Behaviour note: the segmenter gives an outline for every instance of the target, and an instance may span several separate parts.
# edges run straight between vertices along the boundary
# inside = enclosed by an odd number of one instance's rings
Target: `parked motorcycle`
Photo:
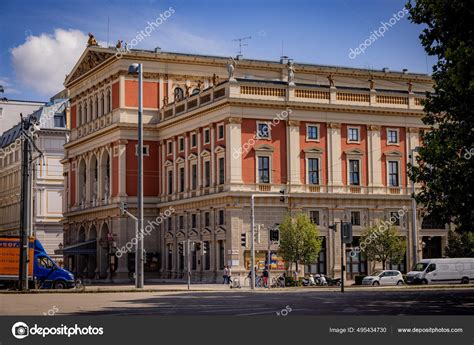
[[[326,277],[327,285],[330,286],[336,286],[340,287],[342,285],[341,281],[341,278],[335,278],[335,279],[328,277]]]

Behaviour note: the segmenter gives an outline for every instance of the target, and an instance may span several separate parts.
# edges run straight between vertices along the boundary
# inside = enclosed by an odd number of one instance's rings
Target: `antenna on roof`
[[[248,44],[246,43],[242,43],[243,41],[248,40],[252,38],[251,36],[247,36],[247,37],[238,38],[231,40],[234,41],[238,41],[239,43],[239,48],[238,55],[242,55],[242,47],[244,46],[248,46]]]

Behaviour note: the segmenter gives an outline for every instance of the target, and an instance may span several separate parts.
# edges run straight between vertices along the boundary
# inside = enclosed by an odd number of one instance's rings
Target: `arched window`
[[[77,127],[79,127],[82,123],[81,124],[82,118],[82,103],[79,103],[77,106]]]
[[[192,94],[192,96],[198,94],[199,94],[200,90],[199,88],[195,88],[192,92],[191,96]]]
[[[179,101],[184,99],[184,92],[182,88],[178,87],[176,87],[174,91],[174,99],[175,101]]]
[[[106,112],[104,113],[107,113],[111,112],[112,108],[111,99],[111,94],[110,89],[108,89],[106,95]]]
[[[93,108],[93,103],[92,99],[89,99],[88,104],[89,104],[87,118],[87,122],[91,121],[92,120]]]
[[[96,119],[98,116],[99,107],[98,100],[98,96],[96,95],[94,99],[94,108],[93,119]]]
[[[104,101],[104,97],[103,93],[101,93],[100,98],[100,103],[99,107],[100,111],[99,116],[103,116],[105,114]]]

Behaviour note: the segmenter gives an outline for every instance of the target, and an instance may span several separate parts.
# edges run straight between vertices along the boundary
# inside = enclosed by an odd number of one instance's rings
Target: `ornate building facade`
[[[284,56],[279,62],[242,59],[236,61],[218,57],[147,51],[132,51],[117,58],[116,49],[93,46],[87,48],[65,82],[71,97],[71,132],[63,161],[65,181],[64,220],[65,255],[69,269],[92,279],[125,279],[134,266],[134,248],[130,244],[135,236],[134,220],[120,214],[119,203],[126,203],[130,212],[136,213],[137,195],[137,121],[138,83],[127,71],[130,63],[139,62],[144,65],[144,215],[146,262],[146,278],[182,278],[186,267],[182,242],[191,239],[191,266],[193,279],[207,281],[221,280],[224,265],[231,266],[235,275],[249,270],[250,198],[252,194],[286,193],[285,203],[278,198],[257,198],[255,213],[258,227],[256,263],[263,268],[268,250],[272,252],[271,267],[282,271],[285,265],[276,252],[277,246],[268,244],[268,229],[277,226],[287,213],[306,212],[318,226],[323,237],[323,249],[317,262],[307,266],[306,270],[334,275],[339,274],[341,248],[338,233],[334,233],[328,226],[342,220],[352,222],[354,229],[354,243],[346,249],[347,275],[349,279],[374,269],[373,263],[367,262],[359,252],[354,255],[362,229],[380,220],[387,220],[396,215],[395,225],[407,242],[407,254],[403,264],[396,266],[403,271],[412,263],[410,209],[411,194],[407,173],[407,162],[413,149],[420,144],[422,101],[432,82],[429,76],[402,72],[376,71],[295,63]],[[428,229],[419,228],[419,247],[432,248],[432,240],[436,237],[435,255],[440,255],[448,233],[444,226],[430,225]],[[246,246],[242,246],[242,236],[247,236]]]
[[[52,99],[52,101],[31,114],[24,115],[33,116],[40,122],[38,129],[34,132],[36,145],[43,155],[32,162],[32,210],[30,220],[32,234],[41,241],[45,249],[50,256],[60,262],[62,261],[61,248],[63,240],[63,228],[61,224],[63,203],[63,168],[60,162],[64,155],[63,146],[66,142],[67,133],[66,122],[68,103],[68,99]],[[20,135],[21,137],[20,124],[17,124],[0,136],[0,235],[19,235],[21,212],[21,165],[22,159]],[[33,155],[37,157],[37,151]]]

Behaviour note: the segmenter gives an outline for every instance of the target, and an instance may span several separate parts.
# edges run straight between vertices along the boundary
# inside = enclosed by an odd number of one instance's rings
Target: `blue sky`
[[[238,44],[231,40],[238,37],[252,36],[243,49],[244,56],[250,58],[278,60],[282,53],[300,62],[378,69],[385,67],[395,70],[406,68],[411,72],[430,73],[434,59],[426,55],[419,42],[420,27],[409,22],[406,15],[367,48],[365,52],[351,60],[348,53],[369,37],[371,33],[404,7],[405,0],[335,0],[291,1],[285,0],[261,1],[251,0],[237,1],[215,0],[148,0],[140,1],[118,0],[95,1],[67,0],[58,1],[48,0],[39,1],[1,0],[0,5],[0,82],[5,88],[5,96],[9,98],[41,100],[47,99],[61,89],[61,83],[85,47],[83,36],[92,31],[103,45],[107,40],[107,22],[110,18],[109,42],[114,44],[118,38],[128,42],[164,11],[172,7],[175,11],[162,25],[135,47],[149,49],[159,46],[164,50],[229,56],[237,54]]]

